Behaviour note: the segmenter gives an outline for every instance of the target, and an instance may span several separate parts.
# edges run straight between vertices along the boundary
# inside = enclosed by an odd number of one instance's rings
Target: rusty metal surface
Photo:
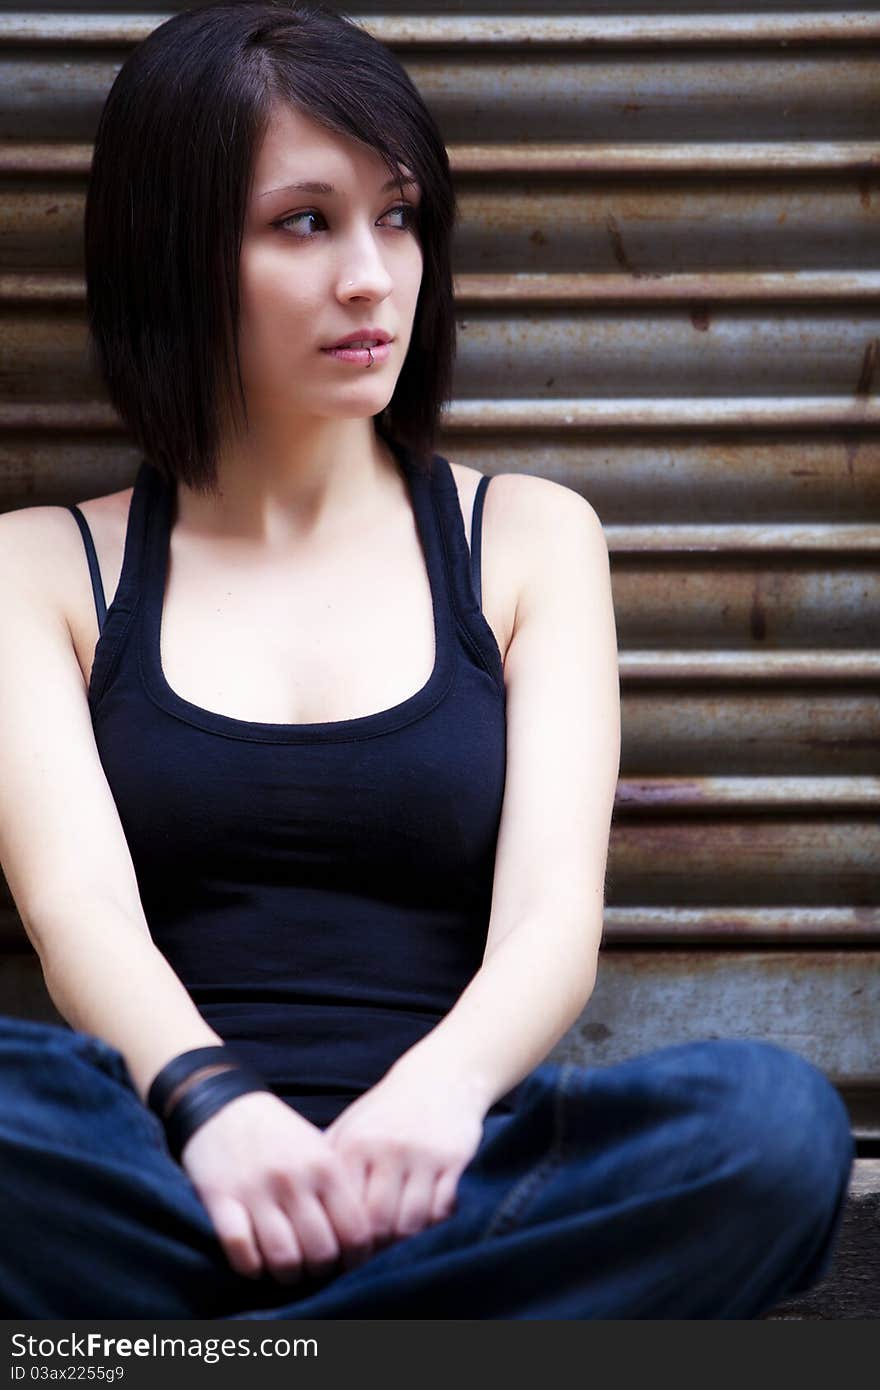
[[[863,10],[813,14],[805,7],[802,13],[635,14],[458,14],[394,15],[382,12],[357,15],[369,30],[384,43],[404,50],[410,47],[488,47],[495,51],[509,46],[535,48],[612,48],[649,45],[697,46],[803,44],[850,44],[880,39],[880,15]],[[136,15],[29,12],[23,9],[0,16],[0,42],[10,45],[53,42],[68,45],[129,45],[140,41],[171,13],[171,7],[162,6],[162,12]]]
[[[863,682],[877,693],[880,682],[880,655],[875,642],[870,648],[841,650],[809,648],[769,652],[738,650],[623,650],[620,659],[621,678],[629,683],[662,685],[702,683],[719,687],[732,684],[795,684],[803,688],[803,699],[810,699],[813,685],[844,681],[848,683]]]
[[[880,908],[876,907],[812,907],[790,906],[776,908],[758,907],[634,907],[612,906],[606,908],[602,946],[619,948],[636,944],[659,946],[708,945],[736,950],[747,944],[795,945],[800,944],[833,944],[880,945]]]
[[[609,429],[732,429],[763,428],[872,429],[880,428],[880,401],[875,394],[872,374],[872,394],[790,394],[786,396],[733,396],[722,394],[688,397],[684,396],[618,397],[596,396],[532,398],[497,395],[477,397],[460,396],[448,412],[448,423],[455,430],[481,431],[486,428],[519,431],[569,428],[583,432]],[[873,360],[873,338],[863,352],[863,362]]]
[[[664,688],[622,681],[623,716],[622,777],[631,787],[648,778],[705,778],[707,769],[713,769],[712,783],[737,777],[743,786],[769,789],[779,783],[779,796],[799,784],[819,808],[827,806],[830,788],[880,776],[880,702],[876,690],[828,680],[809,690],[766,685],[759,693],[752,686],[714,690],[699,686],[685,688],[671,679]]]
[[[415,5],[409,0],[366,0],[355,7],[349,6],[346,12],[373,25],[383,16],[410,16],[416,13],[429,16],[438,11],[469,14],[475,7],[466,0],[431,0]],[[141,0],[112,0],[110,4],[92,6],[90,12],[139,15],[148,9],[163,16],[211,2],[211,0],[171,0],[149,7]],[[559,15],[603,15],[612,9],[607,0],[553,0],[552,4],[543,6],[543,12]],[[480,0],[479,9],[481,14],[504,17],[535,13],[534,0]],[[723,15],[734,10],[729,0],[701,0],[697,3],[676,7],[683,12],[691,8],[702,16]],[[612,11],[616,15],[639,16],[647,9],[646,0],[615,0]],[[54,0],[50,9],[54,12],[82,14],[82,0]],[[41,12],[45,7],[33,0],[17,3],[11,0],[8,9],[29,14]],[[827,11],[828,6],[820,0],[805,0],[792,8],[798,12]],[[857,8],[859,12],[877,10],[877,0],[870,0]],[[852,13],[851,7],[841,7],[840,13]]]
[[[840,173],[833,178],[781,170],[774,178],[741,175],[699,182],[675,175],[650,179],[636,174],[584,178],[582,171],[565,178],[550,173],[526,184],[501,172],[487,185],[484,174],[461,174],[458,195],[461,220],[457,289],[464,308],[481,302],[573,298],[587,306],[616,294],[628,283],[634,304],[676,291],[687,298],[736,299],[817,293],[825,277],[837,271],[828,291],[861,294],[876,277],[876,238],[880,225],[880,167],[874,173]]]
[[[617,787],[616,808],[619,814],[650,814],[669,817],[679,811],[732,809],[751,814],[823,807],[830,811],[880,809],[880,777],[862,776],[804,776],[754,775],[748,776],[684,777],[680,776],[627,778],[622,776]]]
[[[455,160],[454,167],[460,174],[547,174],[640,173],[721,174],[726,178],[735,172],[785,175],[797,170],[856,171],[871,177],[880,165],[876,137],[859,140],[814,139],[801,143],[783,138],[744,139],[736,132],[728,132],[733,138],[715,142],[691,139],[683,143],[628,139],[625,131],[618,131],[618,140],[558,141],[511,144],[499,140],[484,145],[461,139],[448,142]]]
[[[456,399],[571,397],[628,400],[744,396],[748,398],[870,395],[877,384],[880,305],[780,305],[770,320],[754,306],[719,305],[704,311],[647,304],[627,308],[602,305],[577,314],[565,309],[539,314],[492,310],[469,314],[460,325],[458,356],[462,394]],[[869,374],[866,388],[862,381],[866,362]]]
[[[820,800],[811,808],[784,814],[766,812],[759,815],[723,814],[710,801],[703,809],[680,813],[677,818],[615,814],[609,850],[606,885],[608,906],[694,906],[721,907],[740,905],[783,907],[792,905],[877,907],[880,902],[880,875],[876,872],[880,850],[880,819],[872,807],[860,815],[825,808]]]
[[[457,174],[526,175],[604,173],[724,173],[772,173],[776,179],[796,171],[857,172],[872,180],[880,166],[877,140],[815,140],[802,144],[784,139],[672,143],[631,140],[622,137],[616,141],[510,143],[503,140],[485,144],[447,139],[451,167]],[[88,173],[92,146],[81,142],[33,140],[29,137],[0,143],[0,173],[16,173],[24,169],[33,174]]]
[[[601,951],[597,986],[580,1018],[553,1051],[556,1057],[590,1066],[612,1064],[664,1045],[716,1037],[751,1037],[772,1041],[803,1054],[836,1082],[864,1086],[876,1077],[880,1043],[880,953],[867,950],[781,951],[643,950]]]
[[[620,526],[606,525],[605,532],[610,550],[615,554],[689,556],[703,551],[728,556],[752,553],[762,556],[793,553],[824,555],[876,555],[880,550],[880,528],[870,521],[863,524],[827,523],[731,524],[673,525],[668,524]]]
[[[782,557],[774,551],[764,556],[749,552],[743,554],[635,556],[628,554],[618,559],[614,573],[614,593],[619,638],[628,648],[749,648],[766,649],[820,647],[826,649],[876,646],[880,637],[880,570],[875,559],[829,554]]]
[[[770,46],[750,45],[747,40],[717,48],[670,46],[583,50],[561,43],[556,50],[507,49],[406,45],[399,54],[409,75],[435,111],[449,141],[474,139],[473,109],[480,110],[480,138],[484,141],[612,141],[624,138],[645,141],[724,140],[730,132],[731,109],[736,111],[737,137],[742,140],[870,140],[876,136],[877,94],[880,70],[876,43],[865,41],[848,46],[793,43],[781,51]],[[31,140],[91,140],[103,99],[130,46],[70,48],[50,38],[25,45],[11,42],[0,50],[0,138],[20,137],[23,116]]]

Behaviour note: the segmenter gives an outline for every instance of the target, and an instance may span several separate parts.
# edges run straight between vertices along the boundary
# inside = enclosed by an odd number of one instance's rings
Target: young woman
[[[455,202],[445,148],[428,110],[394,56],[348,19],[291,4],[231,4],[177,14],[135,49],[115,79],[98,127],[85,222],[89,321],[97,368],[142,457],[132,487],[68,507],[26,507],[0,525],[0,847],[5,874],[64,1025],[2,1019],[0,1303],[5,1317],[753,1317],[826,1270],[854,1156],[846,1109],[830,1082],[806,1060],[773,1045],[732,1039],[676,1045],[602,1069],[544,1060],[586,1006],[596,979],[608,841],[620,750],[616,645],[607,549],[597,513],[577,493],[537,476],[501,472],[490,480],[432,450],[441,407],[450,395],[455,336],[450,251]]]

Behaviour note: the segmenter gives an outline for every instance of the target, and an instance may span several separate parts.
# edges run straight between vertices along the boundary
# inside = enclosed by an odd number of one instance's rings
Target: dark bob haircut
[[[409,448],[416,466],[428,472],[442,408],[450,397],[456,344],[451,254],[456,205],[447,152],[436,123],[404,69],[390,50],[345,15],[293,0],[241,1],[180,12],[153,30],[130,54],[113,82],[99,120],[85,208],[84,245],[90,354],[119,416],[145,458],[166,478],[208,493],[216,488],[218,451],[225,420],[248,424],[239,357],[239,260],[255,158],[274,102],[288,103],[309,118],[378,152],[393,177],[400,179],[403,165],[419,179],[423,190],[415,225],[423,256],[423,272],[409,349],[388,406],[373,419],[378,435]]]

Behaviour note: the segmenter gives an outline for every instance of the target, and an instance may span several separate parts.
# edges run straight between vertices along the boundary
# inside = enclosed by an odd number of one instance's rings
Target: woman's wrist
[[[483,1117],[496,1099],[496,1089],[491,1078],[468,1065],[466,1059],[437,1047],[430,1047],[426,1039],[416,1044],[400,1057],[389,1070],[389,1076],[393,1074],[403,1082],[415,1085],[440,1085],[447,1091],[453,1090],[464,1096]]]
[[[173,1109],[180,1098],[197,1083],[208,1076],[220,1073],[238,1065],[233,1060],[223,1063],[216,1063],[205,1067],[201,1067],[177,1085],[169,1097],[163,1108],[162,1119],[166,1119]]]
[[[237,1096],[254,1091],[271,1091],[269,1087],[260,1076],[242,1063],[223,1043],[186,1050],[170,1059],[154,1078],[148,1093],[148,1105],[162,1122],[170,1150],[178,1162],[185,1144],[194,1132],[215,1113]]]
[[[215,1114],[239,1096],[255,1092],[271,1092],[269,1087],[257,1074],[242,1066],[233,1066],[221,1074],[207,1077],[193,1086],[181,1097],[164,1122],[164,1126],[169,1148],[174,1158],[180,1162],[185,1145],[195,1132]]]

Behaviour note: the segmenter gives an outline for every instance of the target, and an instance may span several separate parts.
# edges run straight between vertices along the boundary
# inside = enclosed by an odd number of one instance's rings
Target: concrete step
[[[806,1293],[777,1305],[762,1317],[772,1320],[880,1319],[880,1158],[860,1158],[855,1161],[842,1223],[831,1267],[825,1279]]]

